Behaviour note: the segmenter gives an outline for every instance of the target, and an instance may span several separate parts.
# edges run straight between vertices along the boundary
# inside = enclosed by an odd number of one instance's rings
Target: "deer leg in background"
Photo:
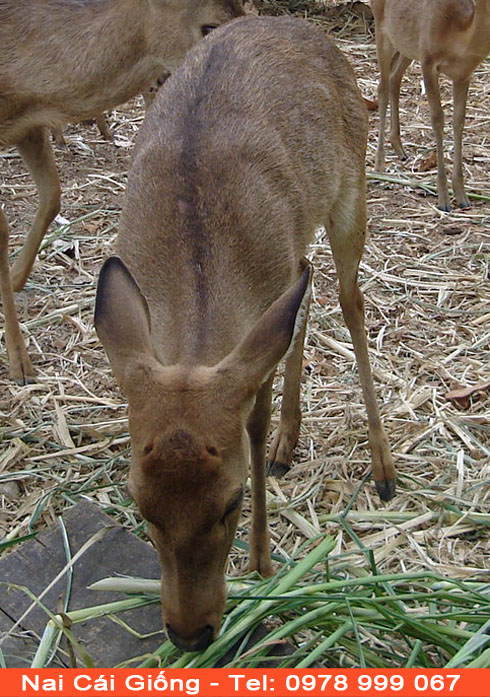
[[[24,339],[22,335],[16,311],[9,267],[8,254],[9,229],[7,220],[0,206],[0,287],[5,323],[5,340],[9,361],[9,375],[11,379],[22,385],[33,381],[35,373],[26,349]]]
[[[39,197],[39,205],[35,219],[22,248],[11,270],[12,287],[16,291],[21,290],[24,286],[35,260],[36,254],[50,224],[60,210],[60,185],[52,148],[49,142],[48,130],[44,128],[37,128],[32,130],[17,146],[35,182]]]
[[[97,127],[104,139],[110,142],[114,141],[114,137],[108,125],[107,120],[105,114],[101,113],[95,119],[95,123]]]
[[[390,139],[393,147],[398,156],[405,160],[406,156],[401,140],[400,131],[399,106],[399,101],[401,81],[406,70],[410,64],[411,60],[398,53],[394,61],[392,71],[390,77],[390,98],[391,124]]]
[[[437,178],[438,208],[444,211],[450,211],[451,207],[449,197],[446,172],[444,161],[443,139],[444,123],[444,115],[440,100],[439,79],[437,69],[432,60],[427,59],[422,62],[422,72],[431,114],[431,118],[432,126],[436,141],[437,163]]]
[[[376,34],[376,42],[377,56],[380,76],[378,87],[379,130],[378,137],[378,143],[375,161],[375,169],[383,172],[385,164],[384,139],[385,139],[386,119],[390,90],[390,74],[392,62],[397,55],[394,50],[388,38],[382,34],[380,29]]]
[[[57,146],[66,150],[67,146],[66,141],[63,134],[63,130],[60,126],[55,128],[51,128],[51,133],[54,141]]]
[[[107,123],[106,116],[102,113],[95,118],[82,122],[91,125],[89,124],[95,123],[100,133],[105,140],[110,142],[114,142],[114,137]],[[62,127],[50,128],[55,143],[59,148],[67,149],[67,145],[63,133]]]
[[[455,197],[458,205],[462,208],[468,208],[470,204],[464,188],[462,157],[462,142],[465,119],[467,97],[470,79],[463,81],[453,81],[453,121],[454,149],[452,179],[452,183]]]

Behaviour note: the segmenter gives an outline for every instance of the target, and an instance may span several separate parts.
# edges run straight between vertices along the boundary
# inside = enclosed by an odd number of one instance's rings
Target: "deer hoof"
[[[272,461],[267,463],[266,468],[266,474],[269,476],[273,476],[277,478],[282,478],[288,471],[289,473],[290,467],[285,463],[276,461]]]
[[[442,211],[445,212],[449,212],[451,211],[451,207],[449,206],[439,206],[438,204],[437,208]]]
[[[23,386],[36,383],[36,378],[32,376],[25,376],[21,378],[14,379],[14,382],[19,386]]]
[[[396,485],[397,481],[396,478],[389,480],[384,480],[376,481],[375,484],[378,493],[382,501],[388,501],[393,498],[396,492]]]

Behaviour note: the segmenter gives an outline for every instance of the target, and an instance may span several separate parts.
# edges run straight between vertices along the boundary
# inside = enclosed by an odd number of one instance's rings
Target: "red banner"
[[[490,671],[481,669],[468,670],[382,669],[310,669],[189,669],[108,669],[0,669],[0,697],[96,697],[100,696],[127,697],[138,695],[142,697],[158,697],[162,696],[185,697],[192,695],[203,697],[335,697],[341,695],[348,697],[376,696],[387,697],[490,697]]]

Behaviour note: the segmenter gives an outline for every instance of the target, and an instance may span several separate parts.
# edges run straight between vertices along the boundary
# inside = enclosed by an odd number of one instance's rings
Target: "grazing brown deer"
[[[219,28],[190,52],[181,68],[161,88],[138,137],[117,242],[117,256],[108,258],[100,274],[94,322],[117,380],[128,400],[132,455],[130,490],[148,526],[161,560],[163,617],[171,640],[185,650],[203,650],[218,633],[225,601],[225,565],[239,517],[251,458],[253,515],[250,546],[250,567],[265,575],[272,574],[265,500],[265,452],[270,419],[272,382],[277,363],[286,355],[283,401],[279,428],[269,454],[273,469],[289,468],[300,426],[300,377],[312,271],[304,255],[318,225],[326,226],[339,278],[341,307],[354,345],[368,417],[374,479],[382,500],[395,495],[395,469],[376,403],[365,335],[363,301],[357,280],[366,227],[364,160],[367,134],[367,113],[350,65],[328,37],[302,20],[287,18],[245,18]]]
[[[457,204],[462,208],[469,207],[469,202],[464,189],[462,161],[462,141],[468,89],[472,73],[490,51],[490,0],[371,0],[371,6],[375,18],[377,51],[380,75],[378,98],[379,104],[379,138],[375,165],[377,170],[384,170],[384,134],[388,99],[391,106],[391,141],[396,153],[405,158],[400,136],[399,113],[399,96],[401,80],[405,71],[414,59],[420,62],[430,110],[437,151],[437,179],[438,207],[446,212],[451,209],[444,160],[443,138],[444,118],[439,89],[439,73],[450,76],[453,83],[453,119],[454,149],[452,183]]]
[[[178,65],[190,47],[217,25],[244,14],[240,0],[82,0],[0,0],[0,146],[16,145],[35,181],[40,201],[33,225],[9,275],[8,254],[8,223],[0,208],[0,281],[6,325],[6,343],[9,356],[11,378],[21,383],[27,382],[34,374],[20,330],[14,304],[13,290],[20,290],[26,282],[42,239],[60,207],[60,187],[48,131],[64,123],[89,119],[147,89],[164,73]]]

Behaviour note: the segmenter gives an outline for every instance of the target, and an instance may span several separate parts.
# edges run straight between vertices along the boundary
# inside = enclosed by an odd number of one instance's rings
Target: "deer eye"
[[[243,489],[240,489],[229,503],[222,518],[222,522],[225,522],[226,518],[240,506],[242,502],[243,498]]]
[[[201,28],[201,32],[203,37],[207,36],[213,30],[218,26],[216,25],[202,25]]]

